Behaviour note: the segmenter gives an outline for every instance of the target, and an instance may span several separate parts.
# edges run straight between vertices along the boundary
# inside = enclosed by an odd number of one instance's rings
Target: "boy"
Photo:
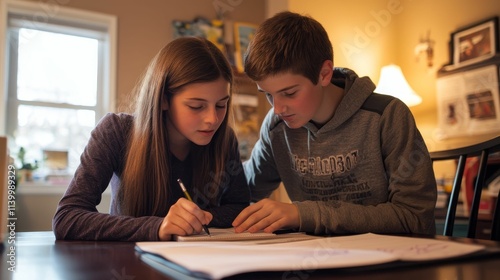
[[[396,98],[373,93],[376,85],[367,77],[359,77],[352,70],[344,68],[333,68],[333,50],[327,34],[319,22],[309,17],[290,12],[282,12],[267,20],[260,26],[248,48],[245,60],[245,72],[257,84],[259,91],[265,93],[273,108],[267,115],[261,127],[260,137],[244,167],[254,203],[243,210],[232,223],[236,232],[264,230],[270,232],[285,228],[318,234],[383,233],[404,233],[435,234],[434,212],[437,189],[431,161],[422,137],[407,106]],[[266,199],[282,182],[293,204]]]

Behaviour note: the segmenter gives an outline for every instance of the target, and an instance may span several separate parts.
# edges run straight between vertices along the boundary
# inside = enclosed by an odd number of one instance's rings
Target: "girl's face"
[[[183,150],[191,142],[201,146],[209,144],[216,131],[220,126],[223,121],[227,111],[227,107],[230,95],[230,86],[228,82],[221,77],[217,80],[211,82],[190,84],[186,86],[172,96],[170,104],[163,104],[163,109],[168,111],[168,119],[167,126],[169,133],[170,148]]]

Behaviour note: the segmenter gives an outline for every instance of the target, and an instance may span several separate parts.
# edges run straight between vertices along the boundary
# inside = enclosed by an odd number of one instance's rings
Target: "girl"
[[[249,204],[249,192],[240,161],[237,141],[233,131],[228,125],[228,114],[231,103],[232,73],[228,62],[215,45],[205,39],[190,37],[176,39],[165,46],[152,60],[136,90],[138,97],[135,114],[107,114],[95,128],[81,158],[81,162],[65,194],[59,204],[53,220],[53,229],[57,239],[138,241],[157,240],[171,240],[173,235],[189,235],[201,232],[206,224],[216,227],[229,227],[239,212]],[[112,195],[110,214],[98,213],[96,207],[109,183],[111,185]],[[185,199],[176,179],[182,179],[194,202]]]

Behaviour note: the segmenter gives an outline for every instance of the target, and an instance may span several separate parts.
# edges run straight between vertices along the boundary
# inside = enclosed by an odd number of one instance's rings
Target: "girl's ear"
[[[318,81],[321,85],[322,86],[326,86],[331,83],[331,81],[333,73],[333,62],[330,60],[325,60],[323,63],[321,68],[320,71],[319,81]]]

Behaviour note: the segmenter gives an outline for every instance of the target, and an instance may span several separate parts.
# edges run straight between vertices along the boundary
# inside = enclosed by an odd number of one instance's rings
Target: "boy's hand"
[[[184,198],[180,198],[174,205],[173,204],[165,217],[158,231],[158,236],[160,240],[171,240],[173,235],[180,235],[182,236],[195,234],[203,231],[203,226],[209,223],[213,217],[211,213],[202,210],[194,203]]]
[[[236,233],[247,231],[252,233],[257,232],[262,230],[269,233],[285,228],[290,229],[294,229],[299,227],[299,215],[297,207],[294,204],[278,202],[270,199],[263,199],[258,202],[247,207],[236,217],[232,224]]]

